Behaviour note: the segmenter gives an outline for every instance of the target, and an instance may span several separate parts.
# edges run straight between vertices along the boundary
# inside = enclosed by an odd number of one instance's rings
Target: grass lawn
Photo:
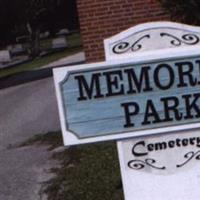
[[[49,181],[44,184],[44,188],[43,192],[48,195],[48,200],[103,200],[123,200],[123,192],[121,186],[120,170],[119,169],[118,159],[115,142],[108,142],[104,143],[85,145],[74,147],[67,149],[60,153],[54,153],[53,158],[59,160],[61,165],[57,168],[51,170],[56,176]],[[51,133],[41,136],[37,136],[24,144],[29,145],[37,143],[42,144],[50,144],[50,151],[57,146],[61,145],[62,141],[60,133]]]
[[[66,37],[67,42],[70,48],[76,47],[81,45],[79,44],[82,44],[82,42],[81,38],[80,33],[76,32],[67,36]],[[50,49],[52,45],[52,42],[53,38],[47,38],[49,39],[45,39],[40,42],[40,46],[41,50],[43,50]]]
[[[0,69],[0,78],[10,75],[20,72],[25,71],[36,69],[55,61],[62,58],[73,54],[78,52],[82,50],[81,43],[81,38],[79,33],[75,33],[66,37],[69,45],[69,48],[61,52],[59,52],[45,56],[46,57],[37,58],[30,62],[19,65],[18,65],[15,67],[10,68],[6,69]],[[48,45],[51,45],[51,40],[53,39],[48,39],[44,41],[41,41],[41,48],[47,48]]]
[[[15,74],[19,72],[31,70],[39,68],[50,63],[67,56],[81,51],[82,48],[80,47],[75,47],[77,48],[68,49],[62,52],[55,53],[41,58],[38,58],[30,62],[19,65],[18,66],[6,69],[1,69],[0,72],[0,78],[10,75],[11,75]]]

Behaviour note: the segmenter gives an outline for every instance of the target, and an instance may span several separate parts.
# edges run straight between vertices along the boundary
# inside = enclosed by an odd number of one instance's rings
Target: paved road
[[[46,147],[38,146],[34,146],[18,148],[7,148],[11,145],[12,146],[20,143],[32,137],[36,134],[59,130],[60,128],[53,82],[52,78],[51,78],[41,80],[18,86],[2,90],[0,90],[0,200],[39,200],[40,197],[38,193],[41,187],[41,182],[47,179],[49,176],[45,171],[55,164],[50,158],[51,153],[46,150]]]

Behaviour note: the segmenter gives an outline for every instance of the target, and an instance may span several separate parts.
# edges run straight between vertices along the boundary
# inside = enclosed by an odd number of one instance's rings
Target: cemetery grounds
[[[37,145],[48,145],[48,150],[53,152],[53,159],[57,160],[60,164],[59,166],[51,170],[55,175],[53,178],[43,184],[42,191],[43,193],[47,194],[48,200],[68,200],[72,199],[89,200],[93,199],[100,200],[104,199],[107,200],[123,200],[123,194],[120,172],[116,146],[116,142],[110,142],[95,144],[91,144],[74,147],[64,148],[60,131],[54,133],[49,133],[42,135],[37,135],[20,145],[22,146]],[[79,33],[75,33],[68,38],[69,46],[71,47],[58,52],[34,59],[28,62],[5,69],[0,69],[0,79],[9,76],[17,74],[21,72],[39,69],[43,66],[62,58],[81,51],[82,50],[81,39]],[[44,49],[50,48],[53,39],[49,39],[41,42],[41,48]]]
[[[68,47],[69,45],[69,47],[59,51],[52,52],[44,56],[40,56],[34,59],[27,62],[25,62],[21,64],[7,68],[0,69],[0,78],[13,75],[21,72],[28,71],[32,70],[39,69],[44,66],[50,64],[50,63],[65,57],[72,55],[81,51],[82,51],[82,46],[80,34],[77,32],[75,32],[67,37]],[[41,51],[52,48],[52,38],[44,40],[43,39],[40,43],[40,47]]]

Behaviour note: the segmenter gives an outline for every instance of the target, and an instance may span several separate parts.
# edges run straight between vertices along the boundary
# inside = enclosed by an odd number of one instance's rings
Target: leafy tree
[[[78,20],[76,6],[76,0],[0,0],[0,46],[5,45],[14,41],[12,40],[18,36],[25,35],[29,35],[31,47],[30,50],[30,55],[35,58],[39,53],[39,37],[40,33],[47,30],[53,33],[57,31],[62,28],[66,28],[71,29],[78,28]]]
[[[16,24],[18,20],[18,16],[16,10],[14,9],[21,5],[19,4],[14,4],[17,2],[12,2],[12,0],[0,0],[0,36],[0,44],[3,45],[7,44],[8,41],[11,40],[12,37],[14,33],[13,32],[15,28]]]
[[[32,57],[36,57],[39,53],[40,51],[39,49],[40,33],[45,30],[48,22],[48,17],[52,15],[54,15],[54,10],[55,12],[56,8],[60,2],[59,0],[30,0],[24,2],[25,9],[24,16],[24,22],[26,25],[30,38],[31,44],[30,53]]]
[[[170,13],[173,20],[180,21],[184,23],[198,25],[200,25],[200,1],[198,0],[159,0],[166,9],[169,10]]]

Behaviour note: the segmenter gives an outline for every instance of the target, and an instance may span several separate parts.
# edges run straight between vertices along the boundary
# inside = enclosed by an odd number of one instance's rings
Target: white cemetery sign
[[[200,109],[198,105],[200,102],[200,53],[199,55],[200,47],[191,49],[182,49],[185,51],[177,51],[173,50],[160,52],[156,55],[152,54],[151,59],[141,56],[142,62],[129,59],[128,63],[124,61],[113,62],[115,61],[80,66],[55,69],[55,75],[56,89],[59,101],[60,114],[62,121],[62,129],[64,136],[66,145],[115,139],[146,135],[177,130],[182,130],[200,127],[199,119],[200,117]],[[168,53],[173,53],[173,56],[169,56]]]
[[[125,198],[127,200],[183,200],[198,200],[200,195],[199,185],[200,186],[200,129],[194,129],[189,131],[182,131],[170,132],[170,134],[133,138],[128,140],[118,141],[118,149],[122,176]],[[134,27],[115,36],[106,40],[105,39],[106,60],[119,60],[123,58],[130,59],[137,59],[147,57],[153,58],[152,52],[163,52],[163,48],[166,53],[166,57],[174,55],[174,49],[181,51],[187,46],[191,46],[195,49],[199,49],[200,28],[169,22],[163,22],[161,23],[148,23]],[[199,109],[200,102],[197,103],[198,99],[190,103],[192,110]],[[189,68],[183,70],[185,74],[190,71]],[[162,75],[169,80],[167,73]],[[193,50],[188,49],[188,56]],[[175,89],[175,93],[178,94],[179,90]],[[171,108],[176,105],[172,103]],[[184,77],[184,80],[190,77]],[[155,108],[160,105],[156,104]],[[171,52],[167,52],[171,48]],[[182,94],[187,91],[184,90]]]
[[[176,36],[170,36],[170,30],[159,28],[158,24],[152,28],[153,33],[149,25],[139,26],[140,30],[136,27],[137,32],[136,43],[134,40],[134,29],[130,30],[132,35],[130,37],[126,32],[121,34],[118,43],[111,40],[111,44],[108,44],[112,51],[108,50],[105,52],[115,52],[111,56],[112,60],[106,62],[67,67],[54,70],[54,75],[62,129],[65,145],[69,145],[125,138],[170,132],[177,130],[186,130],[199,127],[200,110],[198,106],[200,99],[200,95],[199,91],[200,87],[200,46],[198,45],[200,36],[196,33],[188,33],[184,28],[183,36],[175,41]],[[162,44],[170,43],[167,49],[163,50],[155,51],[150,50],[142,53],[135,53],[133,52],[142,50],[143,45],[138,37],[144,38],[143,35],[150,35],[146,38],[156,44],[161,40],[159,37],[156,43],[155,39],[159,35],[155,30],[161,33],[160,35],[167,35],[167,40]],[[183,39],[185,45],[180,48],[172,48],[180,44]],[[129,38],[129,43],[122,40],[123,35]],[[121,60],[117,59],[115,54],[120,54]],[[141,27],[149,27],[143,31]],[[175,26],[173,23],[173,32]],[[167,27],[171,24],[170,22]]]
[[[71,145],[115,139],[131,138],[118,143],[118,148],[123,182],[126,200],[180,200],[198,200],[200,195],[199,184],[200,168],[200,134],[199,130],[200,124],[200,51],[200,29],[198,28],[170,22],[140,24],[109,39],[105,40],[106,62],[60,68],[54,70],[54,78],[64,141],[65,145]]]

